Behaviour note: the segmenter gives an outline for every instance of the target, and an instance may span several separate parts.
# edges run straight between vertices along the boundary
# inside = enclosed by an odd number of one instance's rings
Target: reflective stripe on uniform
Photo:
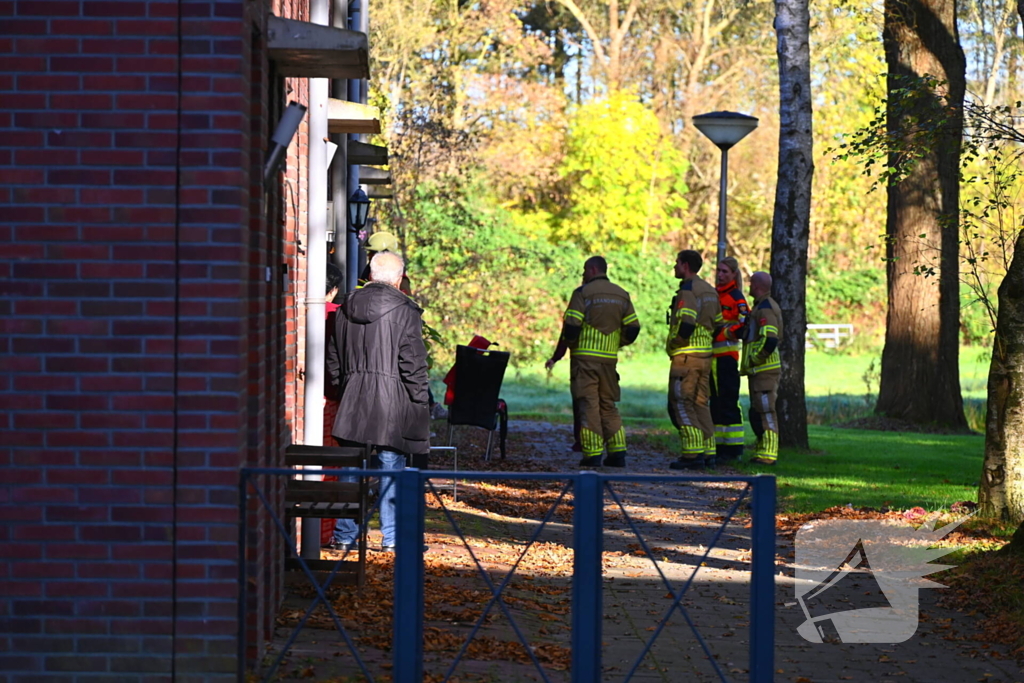
[[[691,457],[699,456],[705,452],[704,435],[702,431],[694,426],[684,426],[679,428],[679,433],[681,441],[682,456]]]
[[[621,331],[617,330],[609,334],[604,334],[588,324],[584,323],[580,336],[571,352],[573,356],[586,356],[611,359],[616,359],[621,339]]]
[[[697,354],[710,355],[712,348],[712,338],[711,331],[701,325],[697,325],[694,330],[689,339],[689,343],[686,347],[671,348],[667,349],[670,358],[681,354]]]
[[[620,427],[619,429],[608,442],[607,447],[609,454],[627,451],[624,428]]]
[[[598,434],[586,428],[581,428],[580,433],[582,452],[585,457],[590,457],[599,456],[602,452],[604,448],[603,438]]]
[[[750,370],[750,374],[756,374],[771,370],[781,369],[781,361],[777,352],[774,352],[764,364],[751,367]]]
[[[778,432],[769,429],[764,431],[758,441],[755,456],[771,460],[777,459],[778,455]]]
[[[743,445],[744,439],[743,424],[736,425],[715,425],[715,439],[717,444],[722,445]]]
[[[696,346],[692,345],[686,347],[678,348],[671,351],[669,355],[672,357],[683,354],[711,354],[711,346]]]

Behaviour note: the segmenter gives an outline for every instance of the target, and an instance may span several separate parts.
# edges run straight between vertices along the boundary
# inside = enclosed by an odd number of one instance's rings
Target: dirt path
[[[603,681],[642,680],[650,681],[744,681],[748,679],[750,534],[748,512],[742,505],[709,554],[705,552],[743,486],[737,483],[696,484],[671,481],[612,483],[622,508],[607,494],[604,514]],[[567,681],[571,639],[572,497],[562,484],[520,480],[497,483],[460,484],[457,503],[447,491],[428,499],[426,571],[425,666],[428,681],[441,681],[492,596],[481,570],[493,585],[500,585],[512,564],[520,563],[503,595],[505,611],[493,605],[450,681],[545,681],[518,639],[510,615],[550,681]],[[795,602],[792,540],[781,536],[777,543],[775,680],[807,683],[823,681],[1024,682],[1024,673],[998,649],[968,639],[976,632],[972,618],[935,606],[935,591],[923,591],[921,624],[915,637],[901,644],[807,643],[796,632],[805,615]],[[362,591],[332,590],[332,599],[376,681],[390,679],[391,554],[371,553],[370,579]],[[569,425],[512,421],[507,460],[483,461],[483,430],[464,430],[457,437],[461,470],[485,470],[575,472],[579,455],[566,451],[572,433]],[[280,680],[341,681],[359,669],[323,612],[295,643]],[[691,629],[676,611],[644,656],[645,647],[673,601],[657,569],[676,587],[693,575],[693,582],[682,603],[713,656],[709,659]],[[647,441],[634,434],[627,473],[667,475],[671,455],[643,449]],[[281,648],[297,614],[314,594],[298,585],[284,610],[274,647]],[[855,591],[832,597],[836,609],[850,608],[859,598]],[[635,532],[644,538],[658,564],[647,557]],[[540,521],[555,506],[549,522],[538,532]]]

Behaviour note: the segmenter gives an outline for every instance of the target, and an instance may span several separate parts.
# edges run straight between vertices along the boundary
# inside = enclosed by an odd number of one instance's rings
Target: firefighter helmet
[[[369,238],[364,248],[370,252],[377,252],[384,251],[397,252],[399,247],[397,238],[392,234],[388,232],[375,232]]]

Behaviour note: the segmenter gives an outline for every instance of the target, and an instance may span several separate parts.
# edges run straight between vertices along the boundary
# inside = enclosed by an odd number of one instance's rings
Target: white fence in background
[[[806,335],[806,349],[821,348],[827,348],[832,349],[837,348],[843,343],[853,339],[853,324],[808,324]]]

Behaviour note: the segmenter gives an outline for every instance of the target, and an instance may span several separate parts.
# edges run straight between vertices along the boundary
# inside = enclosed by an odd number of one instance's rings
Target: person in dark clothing
[[[382,252],[371,259],[370,283],[346,295],[337,319],[335,342],[328,350],[328,367],[331,384],[338,386],[339,406],[331,433],[340,444],[370,444],[376,447],[383,470],[400,470],[405,467],[406,456],[429,453],[429,419],[426,351],[422,334],[422,309],[399,290],[404,270],[404,262],[397,254]],[[394,550],[396,526],[394,477],[384,476],[381,483],[381,505],[382,551]]]
[[[353,519],[322,519],[322,541],[327,543],[326,547],[337,550],[354,549],[359,529]],[[329,263],[326,266],[326,277],[325,332],[326,336],[325,349],[330,349],[333,344],[339,305],[333,301],[337,296],[344,276],[337,266]],[[331,430],[337,413],[338,405],[337,386],[326,381],[325,386],[323,426],[324,430],[322,444],[329,445],[332,440]],[[354,481],[355,477],[325,475],[324,481]],[[325,355],[325,378],[331,374],[326,369],[326,353]]]
[[[371,235],[364,245],[364,249],[370,257],[379,253],[390,252],[399,253],[399,243],[396,237],[388,232],[376,232]],[[444,419],[448,416],[447,411],[444,407],[436,402],[428,383],[428,393],[431,419]],[[412,296],[411,284],[407,273],[403,275],[399,290],[408,296]],[[370,281],[370,265],[368,261],[358,280],[359,286],[363,286]]]

